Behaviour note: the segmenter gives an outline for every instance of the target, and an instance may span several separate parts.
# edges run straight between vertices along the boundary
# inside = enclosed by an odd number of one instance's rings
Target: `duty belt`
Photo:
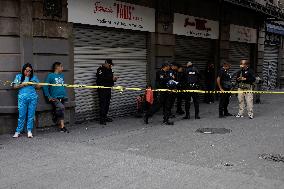
[[[198,88],[199,86],[200,85],[193,83],[189,83],[191,84],[187,84],[187,87],[192,88]]]

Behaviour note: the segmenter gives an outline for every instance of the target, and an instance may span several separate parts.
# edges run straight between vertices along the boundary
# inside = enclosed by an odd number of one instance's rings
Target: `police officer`
[[[185,82],[183,81],[185,81],[184,76],[185,75],[184,72],[184,68],[180,65],[178,65],[177,77],[176,81],[178,82],[177,90],[180,91],[184,89]],[[184,97],[184,93],[180,92],[178,92],[176,95],[177,103],[177,109],[176,113],[180,115],[183,115],[185,113],[182,109],[182,101]]]
[[[219,118],[224,118],[228,116],[232,116],[233,115],[228,112],[228,107],[230,99],[231,94],[227,91],[230,91],[232,88],[232,77],[230,73],[229,74],[229,70],[231,66],[232,65],[225,61],[224,60],[223,66],[219,72],[217,78],[217,84],[221,92],[224,92],[220,94],[219,111]]]
[[[210,62],[208,62],[207,65],[207,67],[205,71],[205,76],[206,90],[209,91],[214,91],[215,89],[215,75],[214,64]],[[208,104],[214,103],[214,94],[212,93],[208,93],[206,94],[205,95],[205,102]]]
[[[179,82],[178,81],[178,71],[179,65],[174,62],[173,61],[170,65],[170,72],[169,70],[170,79],[173,81]],[[173,92],[171,94],[170,92],[170,96],[169,99],[171,103],[171,110],[174,105],[175,101],[177,98],[178,94]],[[173,82],[171,86],[170,85],[171,89],[172,90],[176,90],[178,89],[178,85],[174,85],[176,84]],[[170,114],[170,118],[174,118],[175,116],[171,111]]]
[[[111,59],[106,59],[104,64],[97,69],[97,71],[96,75],[97,79],[96,82],[98,86],[111,87],[115,86],[114,85],[114,82],[116,82],[118,78],[116,77],[114,77],[112,69],[113,63]],[[112,119],[107,117],[107,116],[109,109],[111,97],[111,88],[100,88],[102,89],[98,89],[99,102],[100,110],[100,124],[102,125],[106,125],[106,122],[112,122]]]
[[[199,89],[200,75],[200,74],[197,68],[193,66],[193,64],[192,62],[188,62],[187,65],[187,67],[185,71],[185,80],[186,84],[185,89],[188,90],[197,90]],[[193,99],[195,110],[195,119],[200,119],[199,112],[199,97],[198,93],[192,92],[186,92],[185,95],[185,106],[186,114],[184,118],[182,119],[190,119],[190,111],[189,113],[190,107],[190,101],[192,97]]]
[[[166,63],[164,63],[161,68],[156,74],[156,78],[157,86],[158,89],[171,89],[175,82],[173,79],[173,76],[171,76],[170,68],[170,64]],[[171,101],[172,99],[171,92],[167,91],[164,91],[160,92],[160,106],[164,107],[163,108],[163,123],[167,125],[173,125],[174,123],[169,121],[171,110],[172,103]]]

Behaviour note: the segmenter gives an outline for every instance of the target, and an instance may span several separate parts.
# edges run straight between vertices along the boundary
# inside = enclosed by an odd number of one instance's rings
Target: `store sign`
[[[85,24],[101,26],[120,28],[152,32],[155,32],[155,9],[145,7],[131,4],[113,0],[68,0],[68,14],[69,22]]]
[[[216,21],[209,20],[202,18],[195,17],[176,13],[175,12],[174,19],[173,33],[178,35],[182,35],[196,37],[204,38],[217,39],[219,38],[219,23]]]
[[[245,27],[236,25],[230,25],[230,41],[242,42],[247,43],[257,43],[257,30],[252,28]]]
[[[281,35],[284,35],[284,26],[269,24],[266,25],[267,32],[273,33]]]

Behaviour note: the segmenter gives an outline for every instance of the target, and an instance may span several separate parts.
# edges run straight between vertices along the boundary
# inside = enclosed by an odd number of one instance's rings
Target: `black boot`
[[[223,111],[219,111],[219,118],[225,118],[224,113],[223,115]]]
[[[174,125],[174,122],[170,122],[168,119],[164,119],[163,124],[168,125]]]
[[[187,111],[185,117],[184,115],[183,119],[190,119],[190,113]]]
[[[176,113],[180,115],[182,115],[186,113],[182,110],[177,110]]]
[[[148,119],[148,117],[146,115],[144,118],[144,122],[145,124],[149,124]]]
[[[106,124],[106,120],[103,118],[101,118],[100,121],[100,125],[102,125],[104,127]]]
[[[189,119],[191,118],[189,117],[191,116],[187,115],[183,117],[184,120]]]
[[[195,111],[195,119],[201,119],[199,115],[199,107],[197,111]]]

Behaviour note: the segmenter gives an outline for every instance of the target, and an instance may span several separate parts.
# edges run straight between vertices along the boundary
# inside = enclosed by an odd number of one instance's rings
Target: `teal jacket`
[[[53,98],[67,98],[67,96],[66,91],[64,86],[44,86],[43,89],[45,95],[48,99]],[[49,73],[45,81],[46,83],[53,84],[58,84],[63,85],[64,83],[64,74],[60,73],[62,74],[53,73]]]

